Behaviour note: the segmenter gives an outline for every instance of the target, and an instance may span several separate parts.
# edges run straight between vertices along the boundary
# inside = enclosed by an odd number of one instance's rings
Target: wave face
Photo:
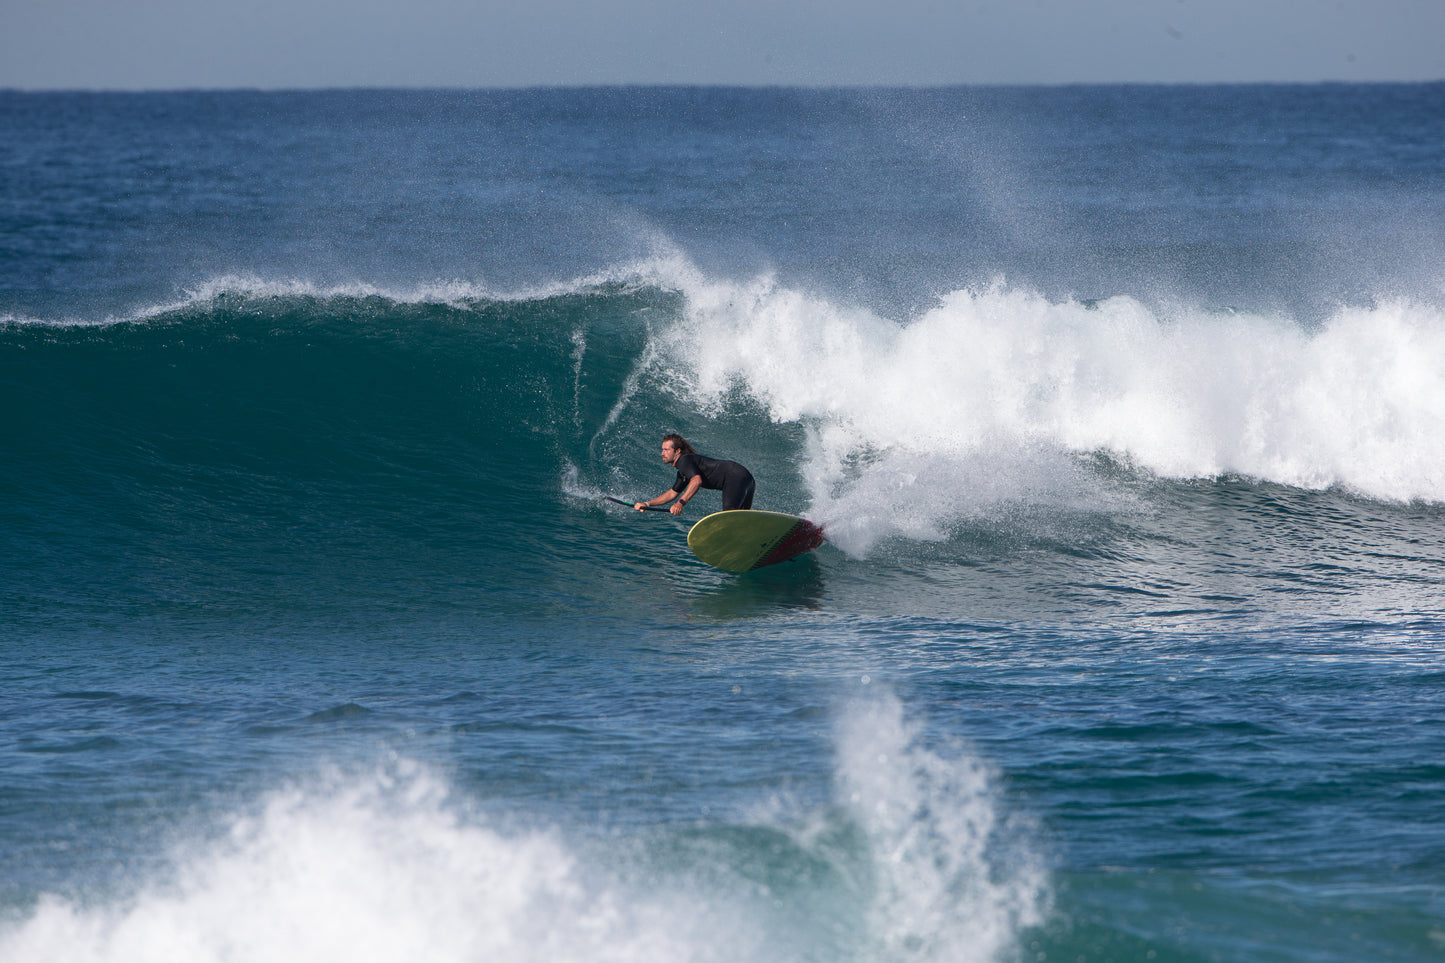
[[[287,596],[281,584],[301,572],[323,582],[368,581],[410,568],[446,579],[449,568],[491,547],[516,561],[548,554],[538,543],[551,525],[494,523],[521,514],[541,518],[557,509],[562,466],[581,455],[632,371],[647,335],[635,318],[666,306],[670,297],[656,290],[590,290],[534,300],[504,301],[475,296],[454,301],[221,284],[221,290],[132,320],[95,326],[9,325],[5,330],[6,404],[26,414],[3,429],[13,465],[4,492],[13,558],[71,558],[112,570],[99,582],[126,586],[140,597],[166,594],[165,583],[205,585],[204,571],[233,584],[242,575]]]

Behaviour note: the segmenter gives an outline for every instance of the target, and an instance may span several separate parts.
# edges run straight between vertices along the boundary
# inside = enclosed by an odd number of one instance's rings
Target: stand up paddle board
[[[690,529],[687,538],[688,546],[700,560],[726,571],[743,572],[787,561],[815,548],[824,541],[823,529],[808,520],[786,513],[752,510],[732,510],[713,513],[703,518]]]

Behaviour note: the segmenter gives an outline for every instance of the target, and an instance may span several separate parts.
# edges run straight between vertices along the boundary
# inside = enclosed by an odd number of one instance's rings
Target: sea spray
[[[902,703],[890,693],[851,706],[841,723],[838,783],[842,801],[868,840],[873,884],[867,912],[878,959],[983,963],[1003,958],[1016,945],[1021,931],[1044,921],[1049,905],[1047,875],[1017,826],[1005,817],[989,766],[962,750],[942,751],[924,745],[920,726],[905,719]]]

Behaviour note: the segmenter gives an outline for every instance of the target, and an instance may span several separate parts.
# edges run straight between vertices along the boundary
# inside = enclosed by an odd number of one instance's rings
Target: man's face
[[[664,462],[670,465],[674,464],[679,454],[679,450],[675,447],[673,443],[664,441],[662,444],[661,451]]]

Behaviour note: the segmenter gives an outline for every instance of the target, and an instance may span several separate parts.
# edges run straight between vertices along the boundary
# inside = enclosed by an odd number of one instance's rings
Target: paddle
[[[618,504],[623,505],[629,508],[633,508],[635,503],[626,501],[612,496],[603,496],[608,500]],[[668,511],[670,506],[648,506],[642,510],[649,511]]]

